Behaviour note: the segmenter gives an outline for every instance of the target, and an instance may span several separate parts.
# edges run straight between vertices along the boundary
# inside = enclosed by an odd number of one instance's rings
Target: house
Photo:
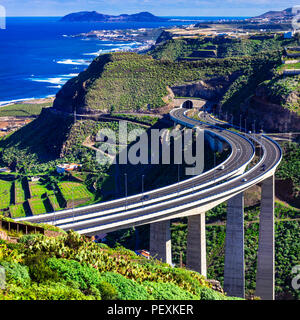
[[[40,177],[31,177],[31,180],[32,182],[36,182],[40,180]]]
[[[12,171],[8,168],[0,168],[0,172],[10,173]]]
[[[80,164],[70,163],[72,164],[61,164],[56,166],[56,169],[57,173],[62,173],[76,170],[81,167],[83,166]]]

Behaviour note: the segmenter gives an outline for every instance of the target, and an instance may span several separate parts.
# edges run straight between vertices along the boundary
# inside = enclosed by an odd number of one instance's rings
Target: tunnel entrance
[[[182,105],[182,108],[191,109],[193,108],[193,102],[189,100],[185,101]]]

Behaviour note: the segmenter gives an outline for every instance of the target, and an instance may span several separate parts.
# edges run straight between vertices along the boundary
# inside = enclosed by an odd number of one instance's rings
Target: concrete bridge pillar
[[[274,260],[275,260],[274,235],[274,174],[272,177],[265,179],[262,183],[261,206],[259,230],[259,241],[257,261],[256,288],[256,296],[260,296],[262,300],[274,300],[275,296],[275,271]]]
[[[206,241],[205,218],[205,213],[191,216],[188,217],[188,223],[187,246],[186,267],[191,270],[199,272],[202,275],[206,277],[207,275],[206,252]]]
[[[241,193],[228,200],[227,205],[227,218],[226,227],[225,250],[224,273],[224,291],[229,295],[244,298],[245,296],[245,277],[244,254],[244,194]]]
[[[168,221],[164,221],[150,224],[150,255],[156,258],[157,259],[169,264],[172,264],[171,240],[170,224],[170,220],[166,220]]]

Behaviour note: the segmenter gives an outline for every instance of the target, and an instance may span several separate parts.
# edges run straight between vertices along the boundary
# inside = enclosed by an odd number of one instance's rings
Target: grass
[[[56,196],[55,195],[51,195],[47,198],[49,198],[49,200],[55,211],[58,210],[62,209],[62,208],[59,203]]]
[[[7,181],[1,180],[0,181],[0,209],[3,209],[8,208],[11,202],[11,191],[12,183]]]
[[[16,181],[15,182],[15,198],[16,204],[18,204],[22,203],[26,200],[25,193],[24,188],[23,190],[22,182],[18,180]]]
[[[32,197],[42,197],[47,193],[52,193],[40,182],[30,182],[30,188]]]
[[[43,214],[50,210],[48,209],[50,208],[46,208],[45,202],[42,199],[38,198],[32,198],[34,199],[29,199],[29,202],[32,210],[32,214],[34,215]]]
[[[296,70],[300,69],[300,62],[296,63],[290,64],[284,64],[280,65],[277,69],[277,72],[281,73],[282,72],[285,70],[294,70],[298,69]]]
[[[0,110],[0,117],[13,116],[36,116],[40,114],[43,107],[44,108],[52,106],[48,103],[43,103],[45,104],[14,104],[9,106],[1,107]]]
[[[10,213],[12,218],[17,218],[24,217],[26,216],[26,212],[24,208],[23,204],[19,204],[15,205],[11,205],[9,209],[10,209]]]
[[[66,201],[74,199],[81,199],[90,198],[90,200],[93,196],[87,189],[83,184],[75,182],[59,182],[58,185],[64,198]]]

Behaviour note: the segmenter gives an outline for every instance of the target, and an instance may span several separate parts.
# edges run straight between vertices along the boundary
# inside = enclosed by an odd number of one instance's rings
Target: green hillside
[[[284,47],[296,43],[293,39],[284,39],[280,36],[276,36],[272,39],[261,37],[261,39],[254,38],[236,39],[217,37],[212,38],[204,36],[192,39],[187,38],[175,39],[167,39],[151,50],[148,54],[152,56],[156,59],[174,61],[191,57],[197,57],[197,52],[212,48],[212,46],[216,48],[218,58],[224,58],[238,56],[245,56],[247,55],[252,56],[260,52],[274,52],[279,51],[283,54]]]
[[[232,298],[211,289],[211,284],[202,276],[198,273],[179,268],[173,268],[156,260],[149,260],[137,255],[132,251],[122,248],[111,249],[107,246],[97,244],[73,232],[69,232],[55,238],[51,238],[38,234],[25,235],[17,234],[19,238],[17,245],[0,240],[0,266],[5,269],[7,283],[4,289],[0,289],[0,300],[232,300],[238,298]]]
[[[231,75],[236,72],[242,73],[251,70],[255,70],[270,69],[279,64],[280,54],[276,53],[259,54],[252,57],[233,57],[220,60],[216,59],[207,59],[199,61],[183,61],[179,62],[156,60],[150,56],[131,53],[119,53],[105,54],[101,55],[94,60],[86,71],[79,74],[79,76],[68,81],[58,93],[53,105],[55,109],[65,112],[73,113],[75,109],[77,113],[124,111],[138,111],[150,109],[154,110],[169,103],[166,97],[168,95],[167,86],[192,83],[196,81],[214,78],[226,77]]]

